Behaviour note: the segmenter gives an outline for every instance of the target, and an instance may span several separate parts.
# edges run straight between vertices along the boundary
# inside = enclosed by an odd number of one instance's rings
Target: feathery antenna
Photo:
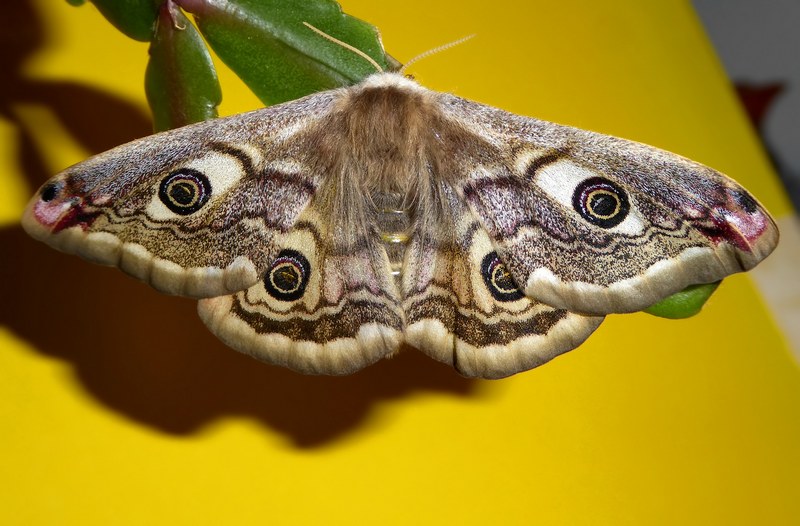
[[[400,69],[399,73],[402,74],[414,63],[422,59],[461,44],[471,39],[477,35],[472,34],[452,42],[445,44],[424,52],[412,58]]]
[[[367,61],[374,67],[376,71],[381,73],[385,71],[375,60],[364,52],[332,36],[317,28],[304,20],[303,24],[316,33],[326,39],[354,53]],[[461,44],[477,36],[472,34],[452,42],[445,44],[424,52],[414,57],[401,67],[398,73],[404,74],[408,67],[419,60]]]

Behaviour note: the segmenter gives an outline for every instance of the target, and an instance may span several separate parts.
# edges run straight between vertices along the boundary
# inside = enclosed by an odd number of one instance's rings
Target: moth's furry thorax
[[[347,170],[356,169],[360,172],[357,176],[369,190],[406,194],[412,185],[418,181],[420,174],[436,168],[439,148],[434,148],[437,134],[437,128],[441,127],[442,117],[435,103],[435,93],[425,89],[415,83],[396,74],[379,74],[352,88],[343,91],[336,109],[331,115],[328,122],[323,124],[329,131],[333,129],[337,133],[325,135],[334,143],[332,153],[341,168]]]
[[[361,230],[387,207],[405,211],[411,217],[437,218],[441,208],[435,181],[440,181],[447,150],[442,143],[443,130],[447,125],[438,105],[437,94],[400,75],[393,73],[380,73],[372,76],[356,86],[340,90],[334,110],[317,124],[315,141],[323,154],[317,157],[325,166],[326,171],[338,177],[338,184],[329,187],[334,194],[326,196],[322,202],[330,209],[330,217],[340,218],[343,230]]]

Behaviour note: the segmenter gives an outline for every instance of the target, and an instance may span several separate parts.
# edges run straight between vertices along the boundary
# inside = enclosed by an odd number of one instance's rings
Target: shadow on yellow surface
[[[12,255],[0,269],[0,280],[6,284],[0,317],[17,335],[42,352],[70,362],[87,390],[108,406],[137,421],[171,434],[187,434],[221,416],[240,415],[253,417],[286,436],[300,447],[320,446],[351,431],[367,417],[373,403],[421,390],[445,392],[462,396],[473,394],[476,381],[462,378],[451,369],[410,350],[349,377],[310,377],[261,363],[229,349],[211,335],[197,318],[193,300],[166,297],[112,269],[99,268],[72,256],[55,253],[48,246],[33,242],[19,227],[0,229],[0,244]]]
[[[14,332],[41,351],[71,362],[84,386],[102,402],[133,419],[172,434],[190,433],[213,419],[227,415],[250,415],[288,436],[300,447],[320,446],[359,425],[374,402],[420,390],[433,390],[468,396],[476,382],[458,376],[452,369],[438,364],[411,350],[390,361],[375,365],[351,377],[339,378],[302,376],[287,370],[268,366],[226,348],[205,330],[195,313],[195,301],[165,297],[111,269],[99,269],[73,257],[54,253],[47,246],[33,243],[20,228],[0,229],[0,243],[16,256],[0,269],[0,279],[7,284],[4,301],[0,303],[0,316]]]

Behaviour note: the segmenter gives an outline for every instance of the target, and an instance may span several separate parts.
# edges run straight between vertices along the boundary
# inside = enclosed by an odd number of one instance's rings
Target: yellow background
[[[800,386],[798,369],[747,275],[727,279],[699,317],[677,323],[644,315],[611,316],[584,346],[539,369],[500,381],[470,381],[417,354],[407,354],[346,378],[314,378],[263,365],[224,347],[198,322],[192,301],[163,296],[113,270],[93,266],[28,239],[16,223],[28,195],[50,174],[93,153],[148,131],[142,81],[148,47],[119,35],[90,5],[74,9],[61,0],[14,1],[5,28],[3,104],[11,118],[0,121],[0,283],[0,524],[354,524],[797,524],[800,517]],[[740,180],[777,215],[788,213],[787,204],[688,1],[555,2],[355,0],[343,2],[347,11],[381,27],[387,50],[401,60],[473,32],[477,39],[419,63],[412,71],[423,84],[524,114],[648,142],[709,164]],[[225,96],[222,115],[258,107],[258,102],[220,65]]]

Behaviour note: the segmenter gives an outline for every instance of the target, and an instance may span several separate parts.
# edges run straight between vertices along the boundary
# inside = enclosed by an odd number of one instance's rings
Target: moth
[[[778,241],[778,229],[764,208],[741,186],[720,173],[679,156],[646,145],[526,117],[425,88],[400,74],[380,72],[351,87],[324,91],[284,104],[153,135],[121,146],[67,169],[44,184],[26,209],[22,225],[30,235],[59,249],[105,265],[112,265],[166,293],[199,298],[199,315],[208,328],[229,346],[267,362],[311,374],[348,374],[397,353],[403,344],[413,347],[471,377],[498,378],[528,370],[580,345],[609,314],[638,311],[692,284],[715,282],[732,273],[750,269],[770,253]]]

